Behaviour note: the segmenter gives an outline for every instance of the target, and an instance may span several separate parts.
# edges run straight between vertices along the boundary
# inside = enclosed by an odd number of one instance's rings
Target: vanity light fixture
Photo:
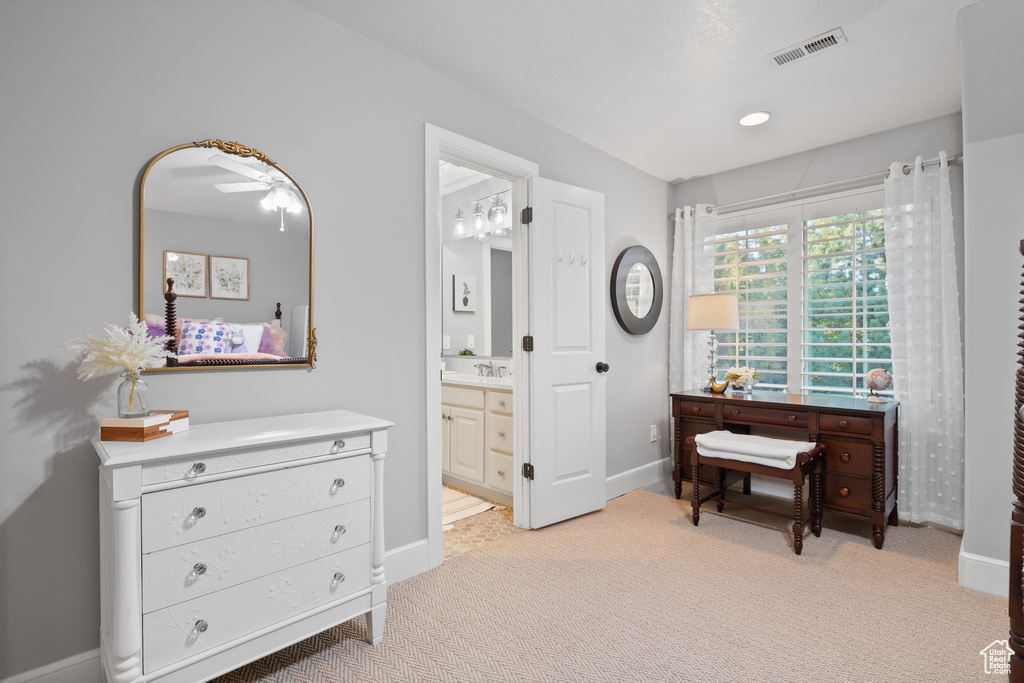
[[[484,226],[483,222],[485,215],[479,201],[477,201],[474,208],[473,215],[473,226],[476,231],[482,230]]]
[[[770,112],[764,111],[756,111],[758,112],[753,112],[742,117],[739,121],[740,125],[750,127],[760,125],[768,121],[772,116]]]
[[[507,217],[507,207],[499,195],[495,195],[493,199],[493,203],[487,214],[487,218],[492,224],[499,225],[504,223]]]
[[[461,208],[457,208],[455,216],[454,232],[454,236],[459,237],[463,236],[465,233],[465,222],[464,213]]]

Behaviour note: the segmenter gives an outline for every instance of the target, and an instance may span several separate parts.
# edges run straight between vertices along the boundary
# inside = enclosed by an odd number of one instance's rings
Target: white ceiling
[[[516,0],[511,2],[392,0],[294,0],[308,8],[541,119],[649,173],[669,181],[731,169],[958,111],[960,91],[956,33],[957,10],[976,0],[646,0]],[[849,41],[846,45],[776,70],[764,63],[764,56],[839,26]],[[775,116],[764,126],[746,129],[736,124],[741,115],[757,110],[770,110]]]

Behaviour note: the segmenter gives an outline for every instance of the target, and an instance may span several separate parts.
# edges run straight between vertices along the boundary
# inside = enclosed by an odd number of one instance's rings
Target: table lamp
[[[691,295],[688,300],[687,330],[710,330],[708,361],[709,367],[708,372],[709,376],[707,384],[702,390],[708,392],[712,391],[712,383],[715,379],[718,341],[714,330],[735,330],[739,328],[738,300],[736,294],[718,293],[720,294]]]

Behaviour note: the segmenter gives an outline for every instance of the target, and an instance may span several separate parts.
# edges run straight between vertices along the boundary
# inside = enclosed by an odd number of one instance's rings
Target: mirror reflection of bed
[[[167,327],[167,280],[173,279],[175,332],[179,366],[288,364],[308,362],[310,351],[311,249],[312,223],[304,193],[285,172],[253,149],[248,156],[228,153],[222,149],[190,145],[168,151],[150,164],[143,183],[141,282],[140,301],[151,335],[163,334]]]

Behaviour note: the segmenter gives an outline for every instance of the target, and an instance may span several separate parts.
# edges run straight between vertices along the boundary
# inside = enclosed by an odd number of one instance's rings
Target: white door
[[[451,455],[450,470],[453,475],[477,483],[483,483],[485,479],[484,462],[485,449],[484,436],[484,411],[454,406],[450,408],[451,421],[450,450]]]
[[[533,220],[529,230],[531,281],[531,334],[535,340],[531,361],[531,386],[530,415],[533,437],[529,456],[534,478],[530,485],[530,526],[537,528],[605,507],[606,499],[605,374],[597,369],[605,360],[606,281],[604,255],[604,194],[543,179],[535,180],[533,198]]]

